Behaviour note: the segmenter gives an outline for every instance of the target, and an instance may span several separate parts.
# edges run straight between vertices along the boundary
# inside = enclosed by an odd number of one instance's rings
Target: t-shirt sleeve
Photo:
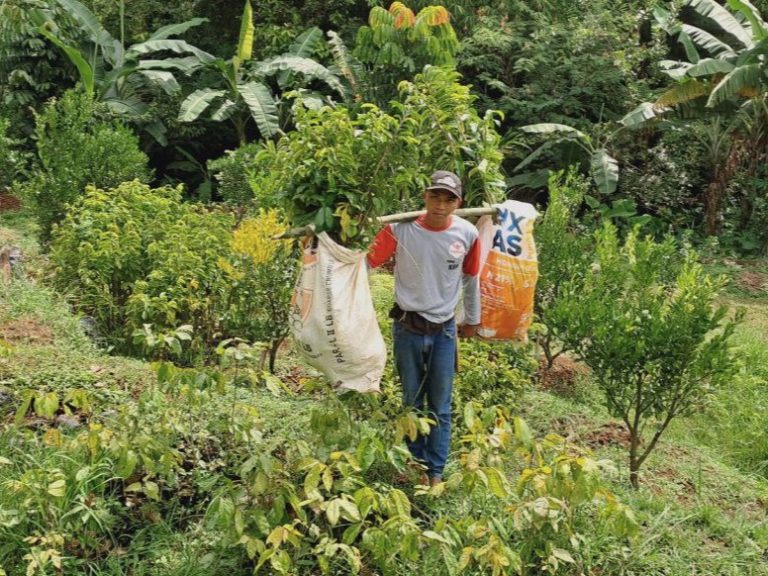
[[[474,276],[479,275],[480,267],[481,243],[479,238],[476,238],[472,244],[467,254],[464,259],[462,270],[465,275]]]
[[[391,225],[387,225],[377,234],[367,256],[367,260],[370,267],[375,268],[386,262],[395,253],[397,246],[397,240],[392,229]]]

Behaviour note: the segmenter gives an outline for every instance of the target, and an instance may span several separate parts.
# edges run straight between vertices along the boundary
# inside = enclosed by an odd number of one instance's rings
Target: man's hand
[[[479,328],[479,324],[473,325],[467,324],[463,324],[458,327],[458,336],[461,338],[468,338],[475,337]]]

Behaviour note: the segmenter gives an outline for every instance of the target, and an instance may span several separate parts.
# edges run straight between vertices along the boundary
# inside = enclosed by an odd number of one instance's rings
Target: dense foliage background
[[[452,2],[149,0],[0,0],[0,254],[0,461],[0,576],[22,574],[589,574],[766,574],[768,335],[768,68],[768,2],[740,0],[461,0]],[[462,178],[468,207],[510,198],[534,203],[542,215],[536,229],[541,271],[530,343],[463,342],[454,398],[455,435],[446,484],[419,488],[403,440],[430,426],[425,416],[402,409],[394,370],[388,365],[379,397],[337,397],[286,343],[300,242],[274,239],[290,227],[310,224],[350,247],[365,249],[378,227],[374,217],[418,208],[430,172],[450,168]],[[387,272],[371,276],[374,304],[387,341],[393,284]]]

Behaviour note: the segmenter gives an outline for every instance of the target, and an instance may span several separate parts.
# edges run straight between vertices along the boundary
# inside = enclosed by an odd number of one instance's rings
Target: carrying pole
[[[454,211],[453,214],[465,218],[477,217],[497,214],[500,205],[487,206],[471,208],[461,208]],[[391,223],[412,221],[427,212],[424,210],[418,211],[400,213],[379,217],[375,219],[382,225]],[[307,226],[290,229],[283,233],[273,238],[274,240],[305,236],[314,234],[315,228],[313,224]]]

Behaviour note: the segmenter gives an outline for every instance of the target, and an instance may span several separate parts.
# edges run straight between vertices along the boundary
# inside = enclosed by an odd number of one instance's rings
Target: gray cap
[[[425,190],[445,190],[450,192],[460,199],[462,199],[462,186],[461,181],[455,173],[448,171],[439,170],[432,174],[430,180],[431,180],[430,185]]]

